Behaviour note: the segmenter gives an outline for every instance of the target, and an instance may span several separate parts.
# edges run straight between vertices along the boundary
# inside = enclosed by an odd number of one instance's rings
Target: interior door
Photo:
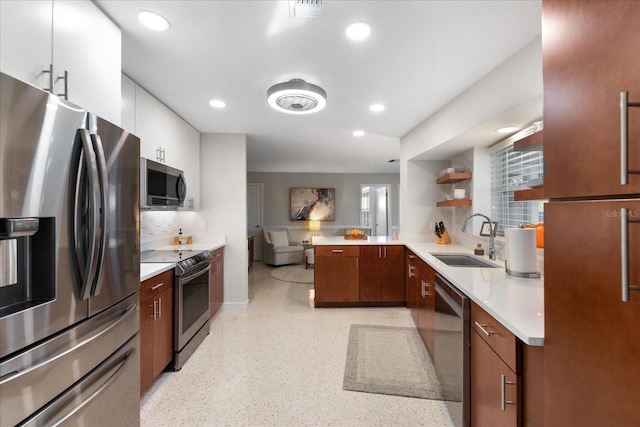
[[[264,184],[249,183],[247,186],[247,226],[248,234],[254,234],[254,260],[261,260],[261,241],[262,235],[261,231],[263,224],[263,198]]]

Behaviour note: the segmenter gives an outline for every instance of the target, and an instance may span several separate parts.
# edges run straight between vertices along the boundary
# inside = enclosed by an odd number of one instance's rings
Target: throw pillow
[[[283,230],[278,230],[280,231],[271,231],[269,232],[271,241],[274,246],[276,247],[289,246],[289,240],[288,242],[287,232]]]

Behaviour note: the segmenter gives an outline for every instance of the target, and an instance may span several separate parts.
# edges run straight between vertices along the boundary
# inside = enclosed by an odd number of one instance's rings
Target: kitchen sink
[[[500,268],[496,265],[488,262],[473,256],[464,254],[436,253],[432,253],[430,254],[447,265],[455,267],[497,268]]]

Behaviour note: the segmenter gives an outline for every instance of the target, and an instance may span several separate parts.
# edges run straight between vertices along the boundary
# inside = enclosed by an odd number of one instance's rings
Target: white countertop
[[[312,245],[376,245],[380,244],[395,245],[405,245],[405,242],[398,240],[392,240],[391,237],[385,236],[367,236],[367,240],[348,240],[341,236],[314,236],[312,239]]]
[[[140,263],[140,280],[141,282],[176,267],[175,263]],[[155,250],[173,250],[177,249],[190,250],[215,250],[225,246],[225,241],[220,242],[202,243],[197,243],[190,245],[181,245],[179,246],[169,245],[157,248]]]
[[[408,242],[382,237],[373,236],[366,240],[346,240],[340,236],[334,237],[314,237],[313,241],[314,245],[355,245],[378,244],[401,244],[410,249],[462,292],[496,319],[527,345],[544,346],[544,282],[542,278],[538,279],[517,278],[506,274],[502,261],[489,261],[487,255],[480,257],[501,267],[494,269],[488,268],[454,267],[448,266],[431,255],[431,252],[439,252],[473,254],[472,250],[461,246],[450,244],[443,245],[429,242]]]

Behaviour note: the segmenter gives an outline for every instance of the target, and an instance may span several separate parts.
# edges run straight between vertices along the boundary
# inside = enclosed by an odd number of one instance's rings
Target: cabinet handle
[[[409,265],[408,268],[408,277],[410,278],[415,277],[415,274],[413,274],[413,270],[415,267],[411,265]]]
[[[50,64],[48,69],[43,70],[43,73],[47,73],[49,76],[49,86],[48,88],[44,88],[44,90],[48,92],[53,93],[54,89],[54,85],[53,68],[53,64]]]
[[[63,76],[58,77],[58,80],[64,80],[64,92],[62,93],[56,94],[59,96],[64,97],[65,100],[68,100],[68,80],[69,82],[68,75],[68,71],[65,70]]]
[[[416,257],[415,255],[409,254],[408,257],[410,259],[415,259]]]
[[[429,284],[429,283],[422,280],[421,281],[421,295],[423,298],[430,295],[427,291],[427,287]]]
[[[629,218],[630,210],[626,208],[621,208],[621,216],[620,214],[621,222],[621,281],[622,287],[621,298],[622,302],[629,302],[629,291],[640,291],[640,286],[629,286],[629,262],[628,239],[628,224],[631,222],[635,223],[640,222],[640,219],[636,218]]]
[[[382,258],[382,249],[383,248],[379,247],[378,246],[379,258]]]
[[[501,373],[501,410],[504,411],[506,410],[506,405],[509,404],[515,404],[515,402],[506,400],[506,385],[513,385],[516,383],[509,381],[507,381],[505,375]]]
[[[334,249],[333,248],[332,253],[343,253],[343,250],[341,249]]]
[[[628,185],[628,174],[640,174],[640,170],[628,170],[628,107],[640,107],[640,102],[628,102],[628,92],[624,91],[620,93],[620,115],[621,119],[620,124],[620,145],[621,153],[620,157],[621,165],[621,185]]]
[[[161,298],[159,298],[158,301],[158,319],[162,318],[161,317],[161,309],[162,305]]]
[[[356,264],[356,270],[359,270],[359,258],[355,258]]]
[[[490,325],[482,324],[481,324],[476,321],[474,322],[477,327],[481,329],[481,330],[485,335],[489,337],[494,334],[496,334],[496,332],[492,332],[487,330],[486,327]]]
[[[164,283],[162,282],[150,288],[150,290],[155,290],[164,285]]]
[[[387,258],[387,249],[388,248],[384,247],[384,258]]]
[[[156,305],[157,303],[154,299],[153,304],[153,306],[150,305],[149,307],[153,307],[153,315],[152,315],[148,317],[152,317],[154,321],[156,320],[157,310]]]

